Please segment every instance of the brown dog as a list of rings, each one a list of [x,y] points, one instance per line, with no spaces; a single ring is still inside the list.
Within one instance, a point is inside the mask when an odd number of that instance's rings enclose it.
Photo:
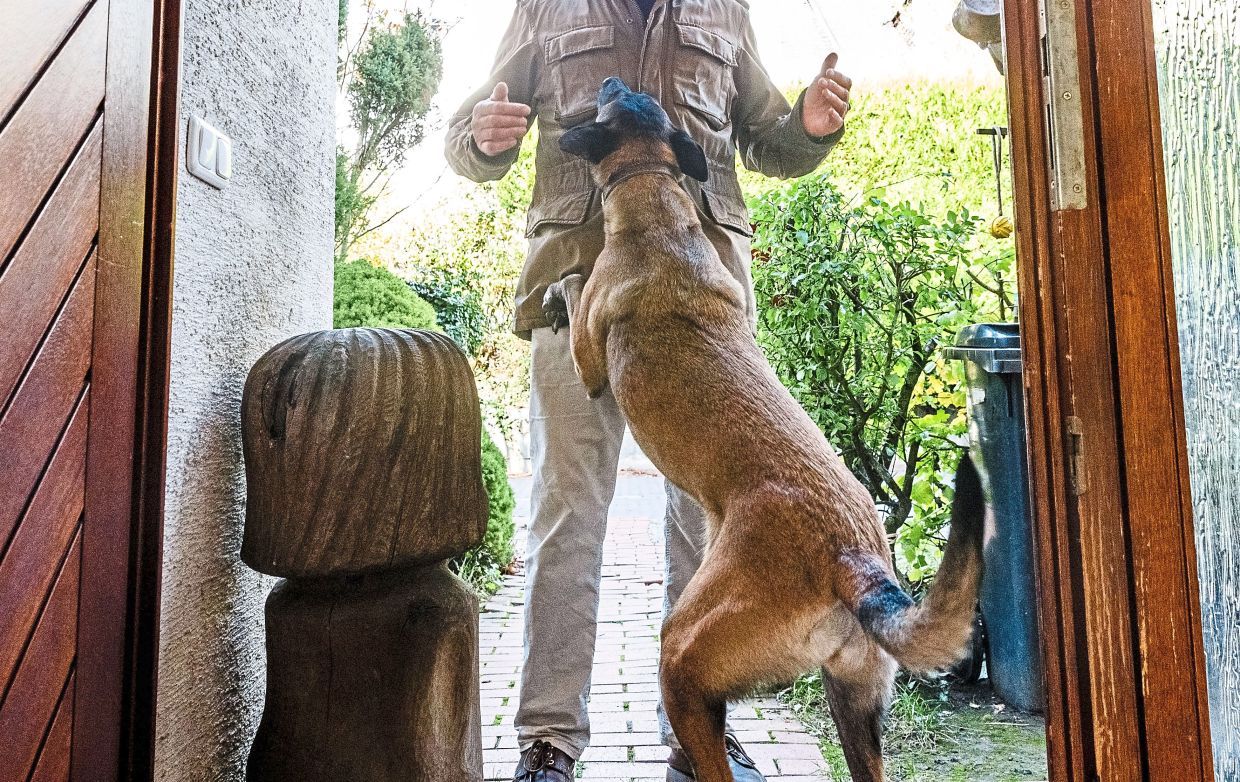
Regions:
[[[545,303],[549,315],[570,322],[572,356],[589,395],[596,398],[609,383],[639,445],[665,475],[699,501],[708,515],[710,546],[703,563],[662,628],[661,688],[667,714],[700,782],[732,782],[723,739],[726,703],[822,666],[830,704],[854,781],[883,780],[880,729],[898,664],[918,671],[946,667],[961,655],[971,634],[981,569],[982,510],[979,480],[967,458],[958,476],[951,531],[941,569],[924,603],[917,605],[896,585],[885,535],[871,498],[773,373],[752,335],[742,291],[703,232],[694,204],[678,183],[681,172],[705,180],[706,162],[701,149],[671,122],[652,97],[630,91],[619,79],[608,79],[600,93],[598,120],[565,133],[561,146],[592,161],[603,193],[607,241],[588,281],[575,274],[549,289]]]

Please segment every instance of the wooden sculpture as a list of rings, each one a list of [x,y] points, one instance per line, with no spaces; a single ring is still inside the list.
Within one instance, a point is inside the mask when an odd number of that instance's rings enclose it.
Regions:
[[[257,361],[245,385],[242,418],[248,496],[242,558],[254,570],[285,578],[273,590],[266,604],[268,675],[264,714],[248,760],[247,779],[259,782],[471,782],[482,778],[478,669],[477,604],[473,591],[447,570],[445,561],[480,543],[485,531],[487,504],[480,468],[481,423],[476,388],[466,359],[453,342],[439,334],[411,330],[349,329],[298,336],[277,346]]]

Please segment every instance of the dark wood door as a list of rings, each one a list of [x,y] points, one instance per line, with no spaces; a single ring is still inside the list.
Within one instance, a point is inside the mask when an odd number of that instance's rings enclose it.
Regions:
[[[151,419],[146,391],[160,387],[165,373],[150,368],[152,338],[167,321],[151,303],[159,256],[151,251],[152,123],[152,89],[154,5],[119,0],[24,0],[4,3],[0,37],[0,397],[0,744],[0,782],[119,778],[127,763],[121,742],[134,743],[131,692],[137,687],[133,666],[151,641],[134,635],[142,625],[134,603],[150,580],[151,552],[142,548],[142,499],[156,496],[143,476],[151,461],[144,450],[163,436],[158,417]],[[153,420],[159,436],[149,437]]]

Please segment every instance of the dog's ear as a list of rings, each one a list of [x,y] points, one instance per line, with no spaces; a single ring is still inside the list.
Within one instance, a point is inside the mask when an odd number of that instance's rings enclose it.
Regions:
[[[707,160],[703,148],[684,131],[677,128],[669,138],[669,143],[676,157],[678,165],[684,174],[700,182],[704,182],[708,179]]]
[[[585,159],[596,165],[619,147],[616,135],[603,124],[594,122],[575,127],[566,132],[560,139],[560,147],[562,151]]]

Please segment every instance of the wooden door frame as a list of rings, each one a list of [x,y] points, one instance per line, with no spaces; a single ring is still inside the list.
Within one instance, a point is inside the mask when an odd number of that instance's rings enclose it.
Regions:
[[[180,0],[110,0],[108,29],[95,332],[86,475],[86,520],[83,530],[83,552],[71,773],[72,780],[140,780],[153,778],[153,766],[171,310],[172,255],[178,163],[178,92],[180,61]]]
[[[1056,0],[1074,5],[1085,136],[1087,208],[1075,211],[1052,210],[1037,0],[1007,0],[1005,14],[1014,173],[1031,494],[1038,551],[1040,609],[1048,694],[1047,724],[1050,777],[1055,781],[1213,780],[1206,688],[1167,219],[1150,0]],[[1082,477],[1073,484],[1068,453],[1075,448]]]

